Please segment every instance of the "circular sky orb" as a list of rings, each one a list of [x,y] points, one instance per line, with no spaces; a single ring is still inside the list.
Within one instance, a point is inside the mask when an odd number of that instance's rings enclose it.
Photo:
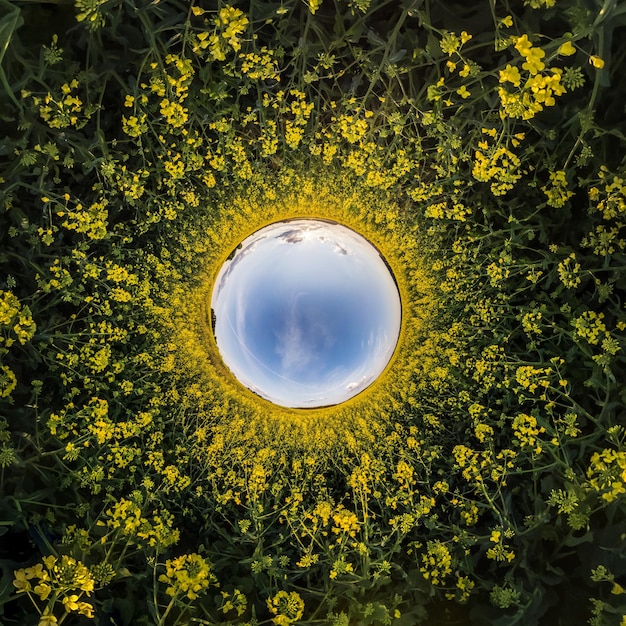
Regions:
[[[383,372],[393,354],[400,333],[401,307],[399,293],[392,274],[376,248],[354,231],[336,223],[311,219],[296,219],[270,224],[245,239],[219,270],[212,292],[211,303],[214,336],[222,359],[237,379],[253,392],[277,405],[294,408],[312,408],[339,404],[362,392]]]

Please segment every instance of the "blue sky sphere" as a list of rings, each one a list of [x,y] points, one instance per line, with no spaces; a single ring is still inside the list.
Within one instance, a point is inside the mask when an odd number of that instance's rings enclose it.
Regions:
[[[292,408],[309,408],[339,404],[360,393],[382,373],[394,352],[400,331],[401,305],[398,290],[392,275],[379,253],[367,240],[350,229],[335,223],[309,219],[299,219],[276,223],[261,229],[243,241],[218,272],[212,293],[211,306],[214,317],[213,331],[221,357],[233,374],[242,384],[272,403]]]

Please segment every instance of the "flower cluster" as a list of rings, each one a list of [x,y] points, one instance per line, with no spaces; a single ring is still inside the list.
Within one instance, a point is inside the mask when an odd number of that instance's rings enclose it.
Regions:
[[[609,503],[623,497],[626,492],[626,451],[622,450],[605,449],[600,452],[596,452],[592,455],[587,472],[590,486],[601,495],[602,499]]]
[[[22,345],[31,340],[35,334],[36,328],[36,324],[33,320],[31,310],[27,305],[23,305],[15,295],[10,291],[4,291],[0,290],[0,327],[3,331],[3,335],[0,335],[0,345],[9,348],[13,345],[16,339]]]
[[[17,385],[17,377],[10,365],[3,364],[10,348],[15,344],[16,340],[19,345],[24,345],[34,337],[37,327],[29,307],[22,304],[15,294],[10,291],[0,290],[0,398],[10,397]]]
[[[64,554],[60,558],[52,555],[44,558],[42,562],[28,568],[19,569],[15,571],[13,584],[18,593],[26,593],[34,602],[34,597],[38,597],[39,601],[47,603],[43,609],[36,604],[40,617],[39,626],[52,626],[63,620],[67,614],[74,612],[89,618],[94,618],[92,603],[80,599],[85,593],[88,597],[94,590],[94,579],[89,569],[81,562]],[[64,611],[61,618],[57,619],[55,612],[58,607]]]
[[[554,172],[550,172],[549,176],[550,180],[550,184],[541,188],[547,197],[547,205],[556,208],[560,208],[564,206],[568,199],[572,197],[574,193],[568,189],[566,177],[564,171],[560,170]]]
[[[504,542],[506,536],[512,536],[510,532],[504,532],[501,530],[494,530],[491,534],[489,540],[492,545],[487,551],[486,554],[487,558],[499,562],[512,562],[515,558],[515,552],[511,550],[509,545]]]
[[[452,557],[447,546],[439,541],[429,541],[426,547],[426,551],[421,554],[421,564],[420,571],[423,577],[434,585],[440,585],[445,583],[446,579],[452,572]]]
[[[219,11],[217,16],[212,21],[214,27],[212,31],[203,31],[196,35],[196,42],[193,51],[200,55],[205,55],[208,48],[208,58],[223,62],[230,50],[236,52],[241,49],[241,37],[250,22],[248,18],[241,10],[225,4]],[[195,6],[192,13],[197,16],[203,16],[205,11]]]
[[[542,73],[546,67],[543,61],[546,55],[544,50],[532,45],[526,34],[516,38],[515,47],[524,61],[520,67],[528,73],[525,80],[517,65],[508,65],[499,72],[499,84],[504,85],[510,84],[518,90],[511,91],[503,86],[497,88],[501,106],[500,115],[503,119],[508,118],[530,120],[546,107],[556,105],[556,98],[567,91],[561,81],[563,70],[559,68],[552,68],[549,73]]]
[[[21,93],[24,98],[30,97],[34,106],[38,108],[39,114],[42,120],[47,123],[50,128],[57,129],[62,129],[70,127],[77,129],[83,128],[88,123],[92,116],[100,108],[95,104],[85,104],[78,94],[79,82],[76,78],[68,83],[64,83],[60,88],[60,93],[48,93],[42,96],[35,96],[26,90]]]
[[[267,606],[271,614],[276,616],[272,618],[272,623],[278,626],[288,626],[297,622],[302,617],[304,609],[304,602],[298,593],[294,592],[289,592],[281,591],[267,601]]]
[[[155,511],[152,516],[152,521],[143,515],[142,507],[131,500],[122,498],[106,511],[106,526],[114,530],[118,528],[121,535],[135,542],[140,546],[144,544],[162,550],[178,542],[180,535],[180,531],[172,526],[173,518],[166,510],[160,513]]]
[[[618,175],[611,175],[608,169],[603,165],[598,173],[597,183],[589,189],[588,194],[590,202],[589,211],[591,215],[598,213],[602,216],[602,223],[596,226],[595,230],[589,233],[583,240],[582,245],[593,249],[594,255],[605,256],[624,251],[626,247],[626,237],[624,237],[626,206],[626,188],[623,177]]]
[[[472,173],[475,179],[481,182],[489,182],[492,193],[496,196],[504,195],[513,188],[516,182],[521,178],[519,157],[506,147],[485,139],[478,143],[478,148],[474,154],[474,162]],[[482,129],[490,137],[495,137],[495,129]]]
[[[186,554],[171,560],[167,560],[165,564],[165,572],[159,576],[159,582],[167,584],[166,594],[172,597],[185,597],[190,600],[194,600],[206,592],[209,586],[217,581],[212,571],[210,563],[199,554]]]
[[[515,437],[519,446],[522,448],[531,447],[536,455],[542,452],[539,435],[546,432],[545,428],[539,425],[536,417],[522,413],[516,416],[512,425]]]

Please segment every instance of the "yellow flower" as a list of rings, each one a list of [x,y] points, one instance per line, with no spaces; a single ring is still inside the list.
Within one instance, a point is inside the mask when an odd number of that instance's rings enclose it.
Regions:
[[[94,616],[93,609],[93,605],[88,602],[78,602],[78,613],[84,615],[89,618],[93,618]]]
[[[39,584],[34,587],[33,591],[40,596],[40,600],[45,601],[48,597],[52,589],[50,585],[41,581]]]
[[[459,95],[464,99],[467,99],[471,94],[467,89],[465,85],[462,86],[455,92]]]
[[[500,70],[499,82],[502,84],[506,82],[510,82],[515,86],[519,86],[521,81],[521,76],[518,68],[509,64],[503,69],[505,70]]]
[[[565,205],[567,201],[574,193],[568,190],[565,171],[560,170],[549,173],[550,185],[547,185],[541,188],[547,197],[547,204],[555,208],[559,208]]]
[[[42,580],[46,580],[48,576],[47,572],[43,572],[43,568],[41,562],[31,567],[25,569],[26,578],[30,580],[30,579],[35,578],[39,578]]]
[[[558,54],[564,56],[570,56],[574,54],[575,54],[576,50],[575,48],[570,41],[567,41],[560,46],[558,50]]]
[[[590,56],[589,61],[593,66],[593,67],[597,69],[601,69],[604,67],[605,63],[603,59],[597,56],[594,55]]]
[[[422,564],[420,568],[423,577],[434,585],[444,584],[444,579],[452,573],[452,556],[447,546],[437,540],[427,542],[427,552],[421,554],[421,558]]]
[[[47,608],[41,616],[39,621],[38,626],[52,626],[57,625],[58,621],[56,617],[48,612]]]
[[[532,45],[528,38],[529,37],[525,34],[516,39],[515,47],[521,55],[525,57],[529,54],[531,49],[532,49]]]
[[[249,22],[247,16],[239,9],[227,5],[219,10],[219,16],[214,21],[216,25],[222,30],[221,37],[227,41],[234,51],[238,51],[241,47],[240,37],[244,32]]]
[[[304,609],[304,602],[301,598],[298,593],[294,592],[279,591],[274,597],[267,599],[267,606],[270,612],[277,617],[272,618],[272,622],[277,626],[287,626],[298,621],[302,616]]]
[[[26,570],[22,569],[14,571],[14,578],[13,585],[17,588],[17,593],[30,591],[31,585],[27,578],[29,578],[26,573]]]
[[[545,56],[545,52],[539,48],[531,48],[525,56],[526,60],[522,65],[522,68],[528,71],[533,77],[537,72],[541,71],[545,68],[545,64],[540,60]]]
[[[183,555],[173,560],[167,560],[165,564],[166,569],[166,573],[159,576],[159,581],[171,585],[166,588],[166,593],[173,597],[181,595],[185,595],[191,600],[197,599],[200,594],[204,593],[211,583],[216,582],[216,578],[211,571],[210,563],[204,559],[198,554]]]
[[[75,594],[63,597],[63,604],[65,609],[68,613],[72,611],[78,610],[79,606],[78,602],[79,596]]]
[[[52,555],[48,555],[50,556],[45,557],[42,559],[44,563],[49,570],[52,570],[57,561],[56,557]]]
[[[11,369],[7,366],[2,366],[0,369],[0,398],[7,397],[11,394],[17,385],[17,380],[14,374]]]

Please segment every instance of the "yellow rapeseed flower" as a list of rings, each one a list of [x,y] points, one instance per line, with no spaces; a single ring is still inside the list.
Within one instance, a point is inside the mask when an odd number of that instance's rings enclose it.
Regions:
[[[626,593],[626,591],[620,584],[616,583],[614,583],[611,592],[614,595],[621,595],[625,593]]]
[[[38,626],[55,626],[58,622],[57,618],[46,610],[41,616],[39,621]]]
[[[521,76],[519,70],[516,66],[511,66],[509,63],[504,70],[500,70],[499,75],[499,82],[502,84],[506,82],[510,82],[515,86],[519,86],[521,81]]]
[[[293,592],[279,591],[275,596],[267,599],[267,606],[270,612],[275,616],[271,621],[277,626],[288,626],[298,621],[302,616],[304,609],[304,602],[297,592]]]
[[[13,586],[17,589],[17,593],[23,592],[27,592],[31,590],[31,584],[28,579],[25,569],[22,569],[14,571],[14,575]]]
[[[7,397],[11,394],[17,385],[17,380],[15,375],[11,369],[7,366],[0,366],[0,398]]]
[[[521,56],[527,57],[530,52],[532,48],[532,45],[528,38],[529,37],[525,34],[515,39],[515,48],[517,49]]]
[[[542,49],[538,48],[531,48],[525,56],[526,60],[522,65],[522,68],[528,71],[533,76],[545,68],[545,64],[540,60],[545,57],[545,53]]]
[[[572,45],[571,41],[567,41],[560,46],[558,50],[558,54],[564,56],[570,56],[576,53],[576,48]]]
[[[589,61],[592,66],[597,69],[601,69],[603,68],[605,64],[604,60],[600,57],[593,55],[589,57]]]
[[[69,612],[78,610],[79,607],[78,602],[79,596],[76,594],[72,594],[64,597],[63,600],[63,604],[65,609],[69,614]]]

